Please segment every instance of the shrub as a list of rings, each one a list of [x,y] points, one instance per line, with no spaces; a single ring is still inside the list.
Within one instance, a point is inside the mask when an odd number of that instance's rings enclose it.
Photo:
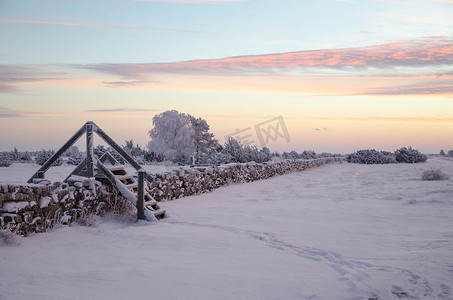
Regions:
[[[0,153],[0,167],[9,167],[11,165],[11,161],[8,155],[4,153]]]
[[[398,149],[394,152],[395,156],[397,162],[410,163],[415,163],[424,162],[427,160],[427,156],[421,153],[417,150],[410,147],[409,148],[403,147],[399,149]]]
[[[299,158],[299,154],[295,151],[294,150],[290,152],[283,152],[282,157],[285,159],[297,159]]]
[[[32,157],[29,152],[24,152],[20,153],[20,155],[18,159],[19,162],[26,163],[31,163],[33,161]]]
[[[364,150],[360,150],[347,156],[347,160],[349,163],[370,164],[383,164],[396,163],[395,156],[391,152],[383,151],[377,151],[374,149],[366,149]]]
[[[108,206],[108,212],[104,215],[108,218],[112,218],[121,221],[132,222],[136,220],[136,210],[134,206],[124,197],[120,196],[119,191],[115,189],[109,199],[105,199]]]
[[[82,216],[77,220],[77,223],[83,226],[92,227],[98,227],[101,222],[101,220],[100,216],[93,214],[86,214]]]
[[[449,179],[449,176],[445,174],[441,171],[437,169],[438,170],[427,170],[423,172],[422,176],[422,180],[432,181],[435,180],[445,180]]]
[[[310,151],[304,150],[299,156],[299,158],[306,159],[316,159],[318,157],[316,153],[314,151],[308,150]]]
[[[35,159],[35,163],[42,165],[50,158],[55,154],[55,151],[53,150],[47,150],[47,151],[43,149],[42,151],[39,151]],[[61,158],[59,158],[51,165],[54,166],[58,166],[62,165],[63,162]]]
[[[19,238],[15,233],[8,230],[0,230],[0,240],[2,240],[4,244],[12,246],[18,246],[21,244]]]

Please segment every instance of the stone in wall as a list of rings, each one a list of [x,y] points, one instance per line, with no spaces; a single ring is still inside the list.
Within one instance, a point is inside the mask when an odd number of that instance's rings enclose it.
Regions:
[[[94,213],[101,214],[113,209],[118,197],[122,197],[118,191],[112,186],[109,187],[93,180],[82,177],[80,178],[70,178],[67,183],[58,182],[50,185],[33,184],[27,185],[0,185],[0,229],[6,230],[10,230],[22,235],[45,231],[57,224],[61,224],[65,225],[75,221],[82,216]]]

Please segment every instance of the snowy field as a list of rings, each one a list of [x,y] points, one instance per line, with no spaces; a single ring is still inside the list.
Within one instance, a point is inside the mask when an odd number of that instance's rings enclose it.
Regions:
[[[256,182],[220,188],[210,193],[162,203],[170,218],[154,223],[127,223],[104,219],[96,227],[70,226],[19,239],[20,246],[0,245],[0,299],[405,299],[453,299],[453,160],[432,157],[427,163],[380,165],[334,164]],[[421,181],[422,171],[439,168],[451,178],[445,181]],[[30,169],[24,178],[30,177],[36,170]],[[14,169],[10,169],[9,176],[13,178]]]

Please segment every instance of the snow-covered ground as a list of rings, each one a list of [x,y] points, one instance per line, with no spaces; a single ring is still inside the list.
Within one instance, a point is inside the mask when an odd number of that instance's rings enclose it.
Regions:
[[[334,164],[256,182],[220,188],[210,193],[160,203],[169,212],[169,218],[155,223],[138,222],[134,224],[102,219],[97,228],[74,225],[19,239],[21,246],[0,245],[0,299],[397,299],[404,298],[427,299],[453,299],[453,161],[442,158],[430,158],[427,163],[380,165]],[[444,181],[421,181],[422,171],[439,168],[452,179]]]

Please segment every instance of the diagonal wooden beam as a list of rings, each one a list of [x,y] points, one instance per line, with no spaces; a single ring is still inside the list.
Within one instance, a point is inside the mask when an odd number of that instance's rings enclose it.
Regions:
[[[44,178],[44,174],[59,157],[70,147],[85,133],[86,129],[86,123],[56,152],[53,156],[48,159],[32,177],[26,182],[31,183],[32,183],[34,178]]]
[[[86,158],[84,158],[74,170],[68,175],[64,181],[65,182],[73,175],[81,175],[80,173],[86,166]]]
[[[99,137],[100,137],[115,150],[130,164],[138,171],[142,170],[144,171],[140,164],[139,164],[126,152],[112,139],[100,128],[93,122],[91,122],[93,125],[93,131],[97,133]],[[145,170],[145,177],[148,181],[152,182],[153,180],[151,176]]]

